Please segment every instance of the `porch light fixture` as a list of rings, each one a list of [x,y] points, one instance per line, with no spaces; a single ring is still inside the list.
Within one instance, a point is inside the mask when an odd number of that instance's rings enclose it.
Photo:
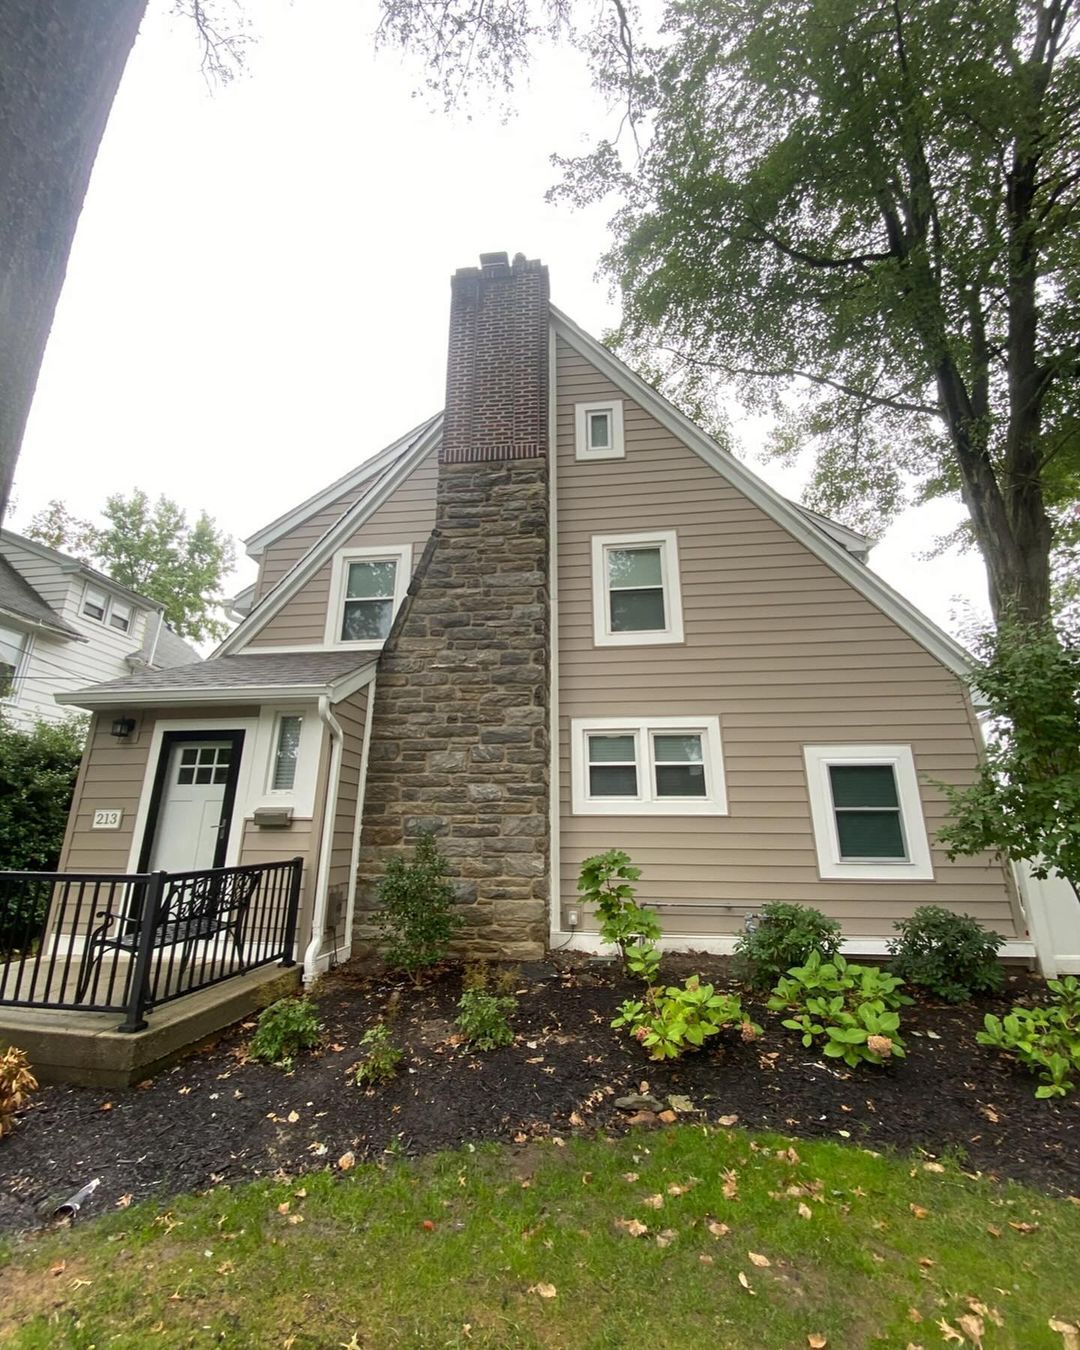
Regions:
[[[134,718],[126,717],[122,717],[114,720],[111,726],[111,734],[119,740],[125,739],[131,735],[135,728],[136,722]]]

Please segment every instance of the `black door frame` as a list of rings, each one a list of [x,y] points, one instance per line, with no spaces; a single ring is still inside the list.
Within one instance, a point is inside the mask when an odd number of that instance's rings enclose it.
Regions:
[[[218,836],[212,866],[218,868],[224,865],[230,834],[245,732],[241,730],[194,730],[168,731],[163,733],[137,869],[142,873],[148,870],[161,809],[169,764],[175,747],[186,742],[207,742],[230,743],[232,751],[219,822]]]

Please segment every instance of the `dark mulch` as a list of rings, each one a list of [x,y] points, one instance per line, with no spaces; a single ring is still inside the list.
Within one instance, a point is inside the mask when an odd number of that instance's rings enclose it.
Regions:
[[[229,1031],[213,1045],[138,1088],[110,1093],[74,1087],[45,1088],[14,1134],[0,1145],[0,1226],[25,1227],[92,1178],[102,1182],[86,1213],[107,1212],[125,1197],[160,1197],[250,1177],[331,1165],[348,1149],[361,1159],[420,1154],[464,1143],[587,1130],[625,1131],[627,1118],[612,1102],[647,1081],[654,1095],[684,1094],[710,1119],[737,1115],[740,1126],[849,1140],[867,1147],[956,1156],[966,1168],[1017,1179],[1055,1193],[1080,1194],[1080,1103],[1036,1101],[1033,1078],[974,1041],[986,1009],[1033,997],[1036,983],[1024,974],[1012,976],[1003,999],[961,1009],[923,1001],[905,1012],[906,1061],[854,1071],[818,1059],[759,1005],[752,1012],[766,1028],[763,1040],[745,1045],[735,1037],[675,1064],[656,1065],[609,1023],[618,1002],[632,991],[615,969],[562,960],[523,972],[514,1046],[482,1055],[450,1042],[461,973],[448,968],[419,991],[404,987],[396,1032],[409,1051],[398,1078],[376,1092],[359,1091],[346,1076],[365,1028],[378,1018],[395,984],[341,970],[322,983],[317,996],[326,1030],[324,1051],[302,1058],[293,1074],[244,1061],[252,1024]],[[719,982],[724,963],[702,958],[667,958],[669,979],[696,968]]]

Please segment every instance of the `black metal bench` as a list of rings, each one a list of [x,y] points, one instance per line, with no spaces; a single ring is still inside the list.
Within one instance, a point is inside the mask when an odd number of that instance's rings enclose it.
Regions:
[[[260,869],[238,869],[171,877],[162,895],[151,945],[156,949],[179,946],[181,950],[179,974],[182,979],[197,945],[223,935],[230,938],[243,971],[243,943],[244,929],[252,900],[261,880]],[[138,950],[142,925],[142,911],[149,893],[144,889],[137,914],[100,910],[94,917],[102,920],[88,935],[81,960],[75,1000],[82,1003],[107,950],[127,952],[133,960]]]

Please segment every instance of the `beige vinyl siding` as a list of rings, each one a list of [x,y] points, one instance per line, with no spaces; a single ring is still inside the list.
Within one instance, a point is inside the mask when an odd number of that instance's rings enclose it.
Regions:
[[[412,546],[415,567],[434,527],[437,474],[437,452],[433,451],[424,460],[342,547]],[[332,566],[328,561],[304,586],[245,646],[245,650],[285,646],[324,645],[331,582]]]
[[[374,479],[369,479],[314,513],[288,533],[267,546],[261,557],[254,598],[256,603],[266,595],[309,550],[373,484]]]
[[[144,782],[154,728],[158,720],[197,719],[200,710],[207,718],[256,718],[257,708],[226,706],[196,710],[182,706],[135,712],[136,728],[129,738],[119,741],[110,734],[114,714],[104,713],[93,716],[70,812],[59,870],[81,872],[127,872],[140,796]],[[92,830],[93,811],[106,808],[123,810],[121,826],[118,830]]]
[[[966,911],[1011,938],[1023,930],[1006,871],[988,856],[949,862],[940,848],[933,848],[934,881],[825,881],[819,878],[802,750],[805,744],[902,744],[912,746],[930,841],[945,818],[941,793],[927,779],[963,784],[975,771],[979,744],[962,682],[881,611],[560,341],[558,345],[557,464],[561,890],[564,920],[583,858],[610,847],[625,848],[642,870],[641,897],[675,905],[661,912],[669,934],[721,935],[740,930],[745,912],[773,899],[810,903],[841,920],[849,935],[882,936],[919,904],[938,903]],[[569,719],[717,715],[720,721],[730,814],[718,817],[574,816],[570,804]],[[590,536],[652,529],[677,531],[686,641],[679,645],[596,647],[593,640]],[[626,458],[578,463],[574,446],[574,403],[617,397],[624,400]]]

